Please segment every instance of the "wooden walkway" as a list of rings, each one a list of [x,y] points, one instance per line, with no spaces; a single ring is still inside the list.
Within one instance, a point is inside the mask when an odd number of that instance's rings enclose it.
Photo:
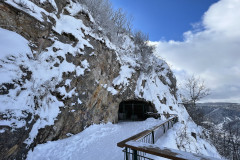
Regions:
[[[150,154],[157,156],[166,158],[176,160],[220,160],[215,158],[202,155],[200,155],[192,153],[182,151],[165,147],[160,147],[156,145],[152,144],[145,143],[141,143],[134,141],[130,141],[126,143],[126,147],[128,148],[132,148],[130,149],[135,150]]]
[[[143,131],[118,143],[117,142],[117,147],[126,148],[122,151],[125,152],[124,159],[127,160],[139,160],[143,159],[152,160],[152,159],[147,157],[147,154],[153,155],[170,159],[175,160],[218,160],[218,159],[211,157],[196,154],[182,151],[168,148],[164,147],[160,147],[154,144],[160,137],[178,121],[178,119],[177,115],[171,115],[168,119],[163,121],[158,125]]]

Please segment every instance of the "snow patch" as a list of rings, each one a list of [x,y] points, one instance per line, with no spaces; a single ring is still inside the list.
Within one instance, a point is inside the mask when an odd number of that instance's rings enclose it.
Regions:
[[[78,100],[78,104],[82,104],[82,101],[78,98],[77,102]]]
[[[76,75],[79,76],[84,75],[84,71],[86,70],[90,71],[89,66],[90,66],[87,60],[83,60],[81,63],[81,64],[83,67],[83,68],[79,66],[76,67]]]
[[[121,70],[118,77],[117,77],[113,80],[113,84],[116,86],[122,84],[128,86],[129,82],[129,80],[132,76],[133,73],[135,73],[135,70],[126,65],[122,66],[121,65]]]
[[[75,89],[77,88],[74,88],[71,90],[67,92],[65,86],[61,86],[63,87],[59,87],[58,90],[61,96],[62,94],[63,98],[63,99],[70,98],[75,94]]]
[[[21,10],[26,13],[30,15],[38,20],[42,22],[44,22],[43,15],[42,15],[43,13],[48,16],[50,16],[55,19],[57,19],[55,15],[53,14],[51,14],[42,8],[39,7],[32,2],[28,0],[6,0],[5,2],[14,7]],[[56,6],[55,2],[50,4],[52,4],[52,5]],[[50,22],[49,19],[48,22]]]
[[[111,95],[115,95],[119,92],[117,90],[112,87],[108,87],[107,90],[113,94]]]

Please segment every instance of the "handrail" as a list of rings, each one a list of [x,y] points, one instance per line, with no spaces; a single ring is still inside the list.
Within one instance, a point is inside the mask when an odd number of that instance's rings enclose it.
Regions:
[[[161,123],[160,124],[149,129],[143,131],[137,134],[132,136],[132,137],[126,139],[118,143],[117,142],[117,146],[122,148],[125,147],[126,147],[126,143],[129,141],[133,140],[135,141],[149,134],[150,133],[151,133],[158,128],[165,125],[167,123],[171,121],[172,120],[173,120],[177,121],[178,117],[177,119],[177,115],[173,115],[172,113],[173,116],[165,120]]]
[[[117,146],[122,148],[125,147],[124,151],[126,160],[134,159],[132,160],[143,159],[141,158],[152,160],[151,158],[148,158],[144,156],[146,153],[149,154],[162,157],[167,158],[174,160],[218,160],[215,158],[196,154],[182,151],[168,148],[164,147],[160,147],[153,144],[156,142],[156,141],[154,132],[158,132],[156,130],[163,126],[165,134],[166,130],[165,124],[169,124],[168,125],[167,129],[170,129],[169,122],[172,122],[172,125],[178,121],[178,116],[174,114],[168,114],[168,116],[172,116],[171,117],[163,121],[158,125],[150,128],[134,135],[118,143],[117,142]],[[150,142],[149,140],[147,140],[147,144],[144,139],[145,137],[150,138]]]
[[[126,145],[127,148],[132,148],[130,149],[139,151],[153,155],[162,157],[175,160],[219,160],[219,159],[203,155],[196,154],[182,151],[165,147],[162,147],[152,144],[145,143],[133,141],[128,141]]]

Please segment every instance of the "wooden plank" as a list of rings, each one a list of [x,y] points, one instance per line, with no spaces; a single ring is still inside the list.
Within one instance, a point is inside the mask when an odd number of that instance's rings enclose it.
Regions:
[[[126,147],[130,148],[134,150],[140,151],[157,156],[158,156],[174,160],[219,160],[219,159],[202,155],[200,155],[193,153],[186,152],[174,149],[172,149],[165,147],[160,147],[153,144],[144,143],[142,142],[130,141],[126,143]]]
[[[156,126],[152,127],[151,131],[152,130],[154,130],[158,128],[168,122],[174,119],[176,116],[172,116],[174,117],[171,117],[166,120],[165,120],[160,124]]]
[[[144,130],[144,131],[132,136],[132,137],[126,139],[118,143],[117,142],[117,146],[122,148],[125,147],[126,147],[126,142],[133,140],[136,140],[146,135],[152,131],[150,130]]]

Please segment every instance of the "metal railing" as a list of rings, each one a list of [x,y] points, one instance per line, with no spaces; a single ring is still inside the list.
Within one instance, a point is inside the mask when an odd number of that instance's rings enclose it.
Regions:
[[[129,138],[122,141],[117,144],[118,147],[124,148],[123,153],[124,151],[124,159],[127,160],[154,160],[150,157],[156,156],[174,160],[218,160],[215,158],[196,154],[182,151],[164,147],[160,147],[154,144],[161,136],[177,122],[178,122],[178,118],[177,115],[169,115],[168,114],[169,118],[163,121],[158,125],[151,128],[143,131]]]
[[[124,147],[126,148],[122,151],[125,153],[124,156],[124,160],[155,160],[153,159],[152,159],[148,157],[146,157],[146,153],[144,152],[139,151],[130,149],[131,148]]]
[[[148,160],[153,160],[150,158],[146,157],[146,152],[144,152],[132,149],[126,146],[127,145],[126,143],[133,140],[137,142],[141,142],[151,144],[153,144],[169,129],[178,121],[178,119],[177,115],[170,114],[166,115],[167,114],[160,114],[163,115],[166,117],[170,117],[169,118],[163,121],[158,125],[139,133],[125,140],[118,143],[117,146],[122,148],[124,147],[126,148],[122,151],[126,154],[124,154],[124,159],[127,160],[143,160],[147,159]]]
[[[147,155],[143,156],[148,158],[146,159],[151,159],[155,158],[153,156],[163,157],[168,159],[177,160],[219,160],[219,159],[202,155],[186,152],[178,150],[165,147],[158,146],[154,144],[151,144],[134,141],[130,141],[126,143],[126,148],[127,148],[131,149],[133,154],[130,155],[132,156],[125,155],[129,158],[126,160],[140,160],[142,157],[137,153],[142,152],[143,152]],[[146,157],[149,156],[150,156],[150,154],[152,158]]]

